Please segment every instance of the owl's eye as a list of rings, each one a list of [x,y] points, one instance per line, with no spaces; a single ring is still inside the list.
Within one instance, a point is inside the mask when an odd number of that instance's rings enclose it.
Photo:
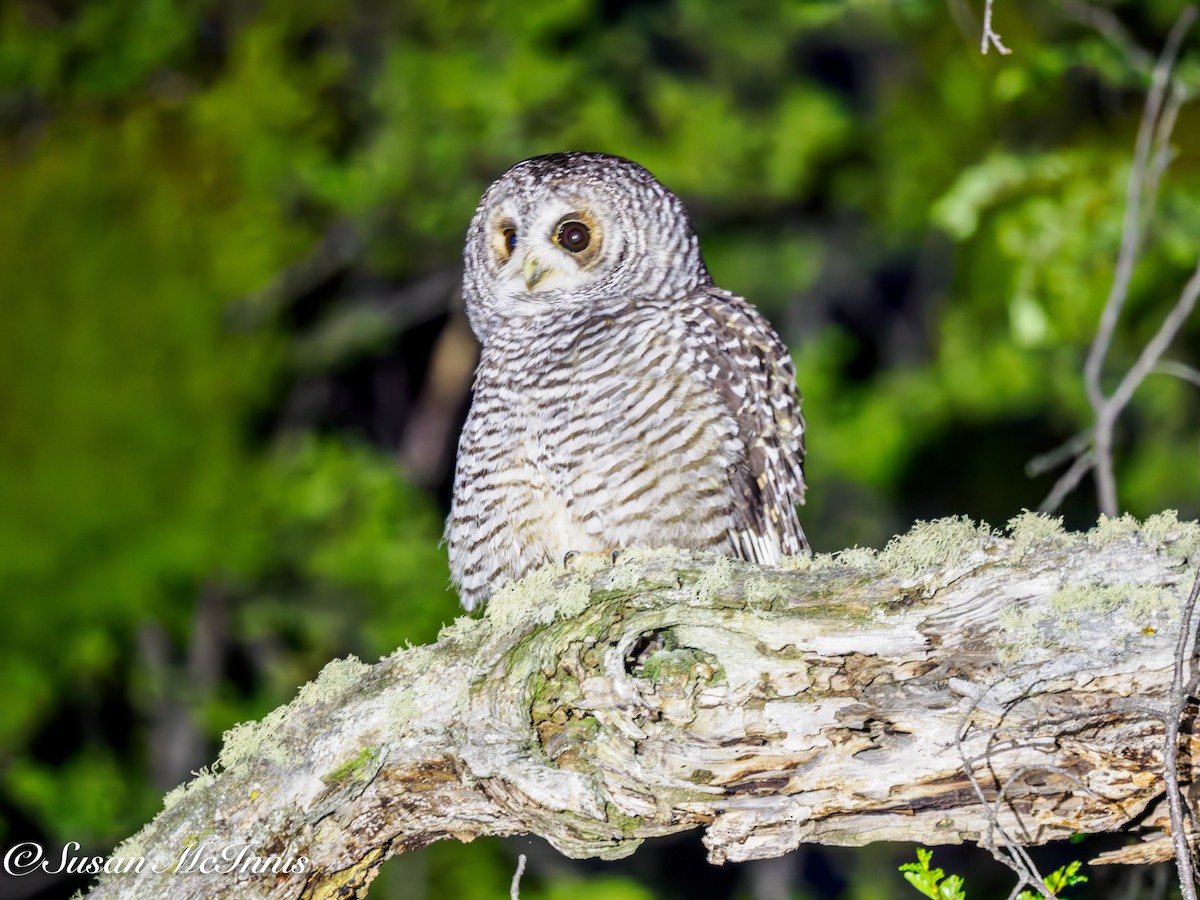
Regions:
[[[518,239],[516,230],[512,227],[504,228],[502,233],[504,240],[504,245],[508,254],[511,255],[515,250],[517,245]]]
[[[560,226],[557,236],[557,242],[565,249],[572,253],[578,253],[584,250],[589,246],[591,238],[590,230],[583,223],[576,221],[566,221]]]

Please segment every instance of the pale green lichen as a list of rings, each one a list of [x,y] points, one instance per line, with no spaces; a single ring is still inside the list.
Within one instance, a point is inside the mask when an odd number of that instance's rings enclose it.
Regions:
[[[280,764],[286,763],[290,760],[281,739],[283,727],[293,712],[320,703],[336,705],[343,696],[358,683],[362,675],[371,668],[353,655],[327,664],[315,680],[304,685],[290,704],[275,710],[257,722],[240,722],[224,733],[224,745],[219,756],[218,765],[222,770],[233,771],[245,764],[261,759]]]
[[[217,764],[224,771],[236,771],[244,764],[260,759],[279,764],[288,762],[288,756],[280,740],[281,730],[291,708],[290,704],[275,710],[257,722],[242,722],[236,724],[224,733],[224,743]]]
[[[1096,546],[1102,547],[1141,533],[1141,525],[1131,514],[1127,513],[1119,517],[1111,517],[1101,514],[1096,526],[1088,532],[1089,541]]]
[[[1156,585],[1116,584],[1071,584],[1057,591],[1050,598],[1049,609],[1059,626],[1067,630],[1077,630],[1088,616],[1110,617],[1119,612],[1127,621],[1140,626],[1157,614],[1164,612],[1173,617],[1178,617],[1178,598],[1168,590]]]
[[[1051,543],[1056,543],[1070,539],[1070,536],[1063,530],[1063,517],[1052,517],[1025,509],[1021,514],[1010,519],[1006,525],[1013,541],[1015,555],[1019,558],[1035,547]]]
[[[613,567],[612,555],[599,553],[581,553],[571,557],[567,564],[550,564],[517,581],[508,583],[495,592],[488,601],[485,613],[488,620],[501,629],[512,630],[528,623],[543,625],[550,624],[558,618],[578,616],[588,605],[591,598],[591,586],[594,576]]]
[[[997,619],[1001,632],[998,648],[1001,661],[1007,663],[1020,658],[1041,644],[1039,625],[1048,618],[1043,613],[1033,613],[1023,605],[1009,605],[1000,610]]]
[[[783,599],[783,593],[775,581],[755,574],[747,579],[744,586],[744,594],[747,607],[753,611],[760,611],[769,609],[777,602]]]
[[[162,813],[136,833],[127,838],[115,847],[111,853],[112,858],[127,859],[150,856],[157,848],[146,844],[147,839],[153,834],[155,824],[161,820],[162,814],[178,804],[186,795],[202,792],[216,782],[217,778],[206,765],[196,772],[192,781],[175,787],[164,796]]]
[[[569,577],[565,568],[560,565],[548,565],[517,581],[505,584],[489,598],[485,612],[487,619],[502,630],[510,630],[518,627],[523,623],[548,624],[554,621],[558,613],[557,604],[560,591],[559,582]]]
[[[905,534],[893,538],[879,555],[880,562],[901,577],[914,577],[935,566],[946,564],[962,554],[967,546],[992,535],[991,529],[984,523],[977,524],[968,517],[956,516],[927,522],[919,521]]]
[[[623,593],[632,591],[638,587],[645,575],[644,569],[637,562],[626,560],[622,558],[609,575],[607,591]]]
[[[816,559],[820,556],[816,557],[805,554],[786,556],[779,561],[779,568],[788,571],[799,572],[806,571],[813,567]]]
[[[412,719],[415,708],[415,698],[412,690],[393,690],[387,692],[388,701],[385,710],[385,715],[388,721],[392,723],[392,727],[398,730]],[[461,694],[455,698],[461,703]]]
[[[168,810],[179,802],[189,792],[202,789],[214,783],[216,778],[206,765],[194,773],[195,776],[192,781],[183,783],[170,790],[163,798],[163,811]]]
[[[147,846],[146,841],[154,829],[154,824],[160,820],[157,816],[153,821],[147,824],[140,830],[115,846],[111,854],[112,858],[128,859],[148,856],[153,849]],[[164,801],[164,813],[169,808]],[[172,793],[180,789],[176,788]]]
[[[1165,620],[1177,620],[1180,613],[1180,599],[1176,591],[1156,584],[1106,583],[1094,582],[1066,584],[1051,595],[1043,612],[1032,612],[1025,604],[1013,604],[1000,610],[997,619],[1000,629],[997,645],[1001,660],[1008,663],[1046,644],[1041,631],[1049,628],[1054,634],[1053,640],[1076,649],[1085,649],[1093,629],[1075,639],[1066,636],[1079,633],[1085,626],[1120,621],[1128,623],[1134,629],[1122,630],[1120,641],[1128,640],[1134,631],[1151,633]]]
[[[877,550],[856,546],[839,551],[813,555],[811,562],[811,571],[816,572],[835,570],[854,570],[866,576],[874,576],[880,574],[884,565]]]
[[[575,576],[561,587],[557,600],[557,615],[568,618],[577,616],[586,609],[591,598],[591,579]]]
[[[363,748],[355,755],[336,768],[320,776],[320,780],[327,784],[335,784],[344,782],[369,780],[376,770],[375,763],[379,757],[382,748],[376,746]]]
[[[337,700],[357,685],[363,676],[372,668],[352,654],[344,659],[335,659],[324,666],[317,678],[301,687],[292,706],[309,706],[315,703]]]
[[[438,643],[462,643],[471,641],[481,629],[481,621],[469,615],[458,615],[450,623],[443,625],[437,636]],[[416,648],[405,648],[411,652]]]
[[[708,602],[733,583],[735,571],[735,567],[729,558],[722,556],[714,559],[701,573],[695,584],[695,596],[702,603]]]
[[[871,572],[879,567],[879,553],[874,549],[855,546],[830,555],[838,565]]]
[[[1184,560],[1196,560],[1200,553],[1200,522],[1180,520],[1176,510],[1168,510],[1145,519],[1142,528],[1143,534],[1157,546],[1162,547],[1169,554]]]

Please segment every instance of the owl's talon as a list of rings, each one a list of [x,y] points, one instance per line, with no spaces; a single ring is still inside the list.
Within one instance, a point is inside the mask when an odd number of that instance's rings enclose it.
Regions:
[[[579,555],[579,551],[571,550],[564,554],[562,563],[564,568],[569,568],[572,560]]]
[[[611,554],[611,560],[613,565],[616,565],[619,558],[624,552],[624,550],[619,548],[620,549],[613,550]]]

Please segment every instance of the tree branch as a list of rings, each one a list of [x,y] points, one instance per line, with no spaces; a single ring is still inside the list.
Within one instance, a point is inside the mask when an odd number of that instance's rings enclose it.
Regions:
[[[1071,468],[1058,481],[1041,508],[1051,512],[1074,487],[1088,468],[1094,470],[1099,509],[1106,515],[1115,516],[1119,510],[1113,456],[1115,424],[1136,389],[1153,368],[1194,307],[1200,286],[1200,264],[1154,337],[1113,393],[1106,397],[1102,383],[1103,368],[1128,294],[1133,272],[1143,246],[1145,225],[1152,216],[1162,175],[1171,158],[1170,140],[1181,104],[1186,100],[1184,92],[1172,83],[1172,72],[1184,39],[1197,17],[1196,6],[1187,6],[1179,15],[1155,64],[1139,127],[1127,185],[1121,240],[1113,280],[1084,369],[1085,388],[1095,419],[1089,456],[1079,455]]]
[[[102,875],[96,898],[361,897],[385,858],[449,837],[465,841],[487,834],[539,834],[569,856],[621,857],[647,838],[701,827],[713,863],[778,856],[808,841],[853,846],[881,840],[1026,846],[1086,833],[1137,829],[1158,837],[1102,861],[1170,858],[1162,766],[1181,607],[1200,553],[1200,526],[1164,513],[1144,523],[1105,519],[1088,535],[1064,533],[1055,521],[1025,513],[1004,538],[960,518],[919,525],[880,553],[857,549],[770,569],[707,555],[667,551],[578,558],[570,569],[554,565],[497,593],[482,619],[458,619],[433,646],[404,649],[370,667],[353,659],[334,662],[288,706],[230,732],[216,769],[170,795],[159,818],[115,852],[111,865],[146,860],[140,872]],[[1187,768],[1199,747],[1186,731],[1179,763]]]
[[[1000,37],[992,28],[993,4],[994,0],[985,0],[983,27],[981,38],[981,54],[986,55],[990,46],[994,46],[1001,55],[1008,55],[1012,51],[1003,44]]]
[[[1101,383],[1103,364],[1127,297],[1134,266],[1140,253],[1147,214],[1152,211],[1142,200],[1148,186],[1149,167],[1156,144],[1169,142],[1171,129],[1159,129],[1159,122],[1175,61],[1184,37],[1196,15],[1195,7],[1188,7],[1178,18],[1155,65],[1136,140],[1133,159],[1127,183],[1121,242],[1112,286],[1104,307],[1097,333],[1090,348],[1085,365],[1085,381],[1089,399],[1094,409],[1099,410],[1105,400]],[[1162,170],[1150,182],[1156,187]],[[1171,116],[1169,124],[1173,126],[1176,117]],[[1153,203],[1155,190],[1148,199]]]

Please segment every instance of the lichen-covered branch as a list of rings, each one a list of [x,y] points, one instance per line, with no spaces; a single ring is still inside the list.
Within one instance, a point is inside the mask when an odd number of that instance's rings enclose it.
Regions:
[[[1006,538],[960,518],[919,525],[880,553],[857,549],[769,568],[674,551],[574,560],[570,569],[555,565],[497,593],[483,619],[460,619],[432,646],[404,649],[371,667],[355,660],[333,662],[291,705],[230,732],[216,769],[170,795],[158,819],[116,851],[109,868],[142,864],[140,872],[103,875],[94,897],[360,897],[386,857],[444,839],[535,832],[570,856],[620,857],[653,836],[701,827],[713,862],[778,856],[806,841],[857,846],[875,840],[996,843],[1000,828],[1015,841],[1032,845],[1077,833],[1126,829],[1161,838],[1163,744],[1180,611],[1200,555],[1200,526],[1163,513],[1140,525],[1129,518],[1104,520],[1087,535],[1065,533],[1052,521],[1029,513],[1014,521]],[[1170,857],[1171,840],[1152,840],[1117,854],[1122,861]],[[1187,781],[1192,738],[1185,731],[1180,764]]]

